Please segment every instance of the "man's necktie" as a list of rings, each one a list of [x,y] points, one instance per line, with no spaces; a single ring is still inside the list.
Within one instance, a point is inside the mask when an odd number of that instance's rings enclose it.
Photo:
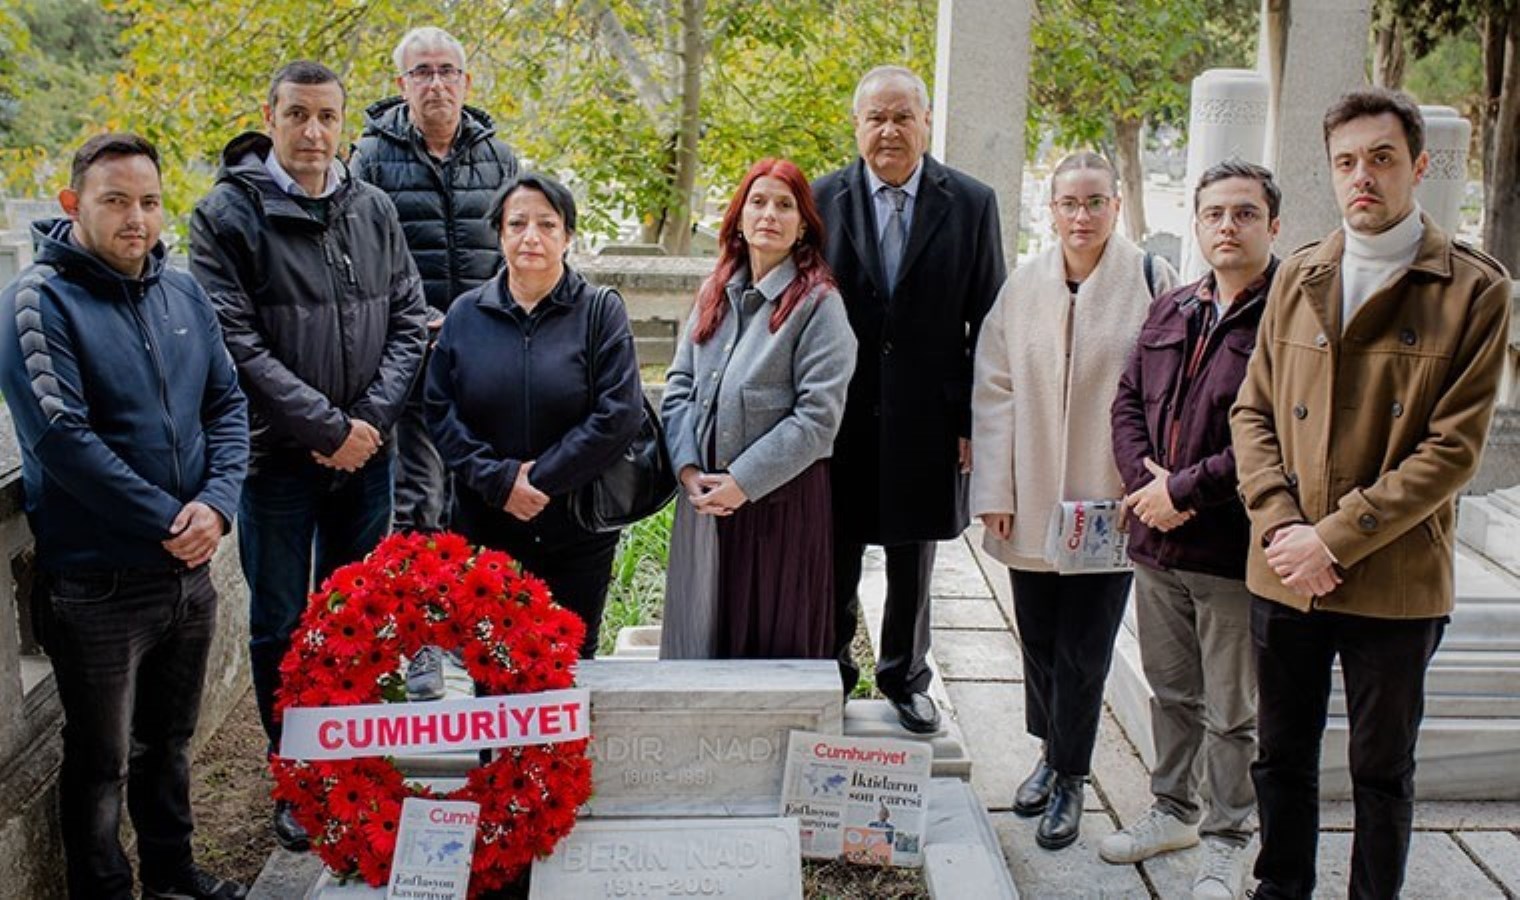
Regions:
[[[907,237],[907,223],[904,210],[908,195],[903,189],[889,186],[881,188],[892,208],[881,239],[881,254],[889,292],[895,289],[899,269]]]

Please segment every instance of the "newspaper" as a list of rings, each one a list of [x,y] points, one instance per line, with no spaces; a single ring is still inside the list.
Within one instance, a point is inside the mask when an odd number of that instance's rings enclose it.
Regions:
[[[1065,501],[1057,503],[1052,511],[1048,526],[1044,554],[1045,560],[1063,574],[1125,571],[1134,568],[1127,552],[1129,533],[1119,527],[1123,502],[1116,500],[1099,501]]]
[[[480,804],[466,801],[435,801],[412,797],[404,800],[387,894],[388,900],[464,900],[467,896]]]
[[[810,858],[844,858],[852,862],[885,866],[921,866],[933,748],[925,743],[886,739],[851,738],[792,730],[789,740],[782,792],[781,815],[798,819],[802,856]]]

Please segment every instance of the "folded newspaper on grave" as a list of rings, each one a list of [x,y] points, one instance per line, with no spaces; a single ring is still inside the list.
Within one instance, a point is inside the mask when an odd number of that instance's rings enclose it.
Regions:
[[[781,814],[798,819],[802,856],[810,858],[842,858],[855,863],[886,866],[921,866],[933,751],[928,743],[887,739],[852,738],[793,730],[790,734],[783,783]]]
[[[1129,533],[1119,527],[1123,502],[1116,500],[1097,501],[1061,501],[1053,508],[1048,525],[1044,557],[1061,574],[1085,574],[1131,570],[1133,566],[1127,552]]]

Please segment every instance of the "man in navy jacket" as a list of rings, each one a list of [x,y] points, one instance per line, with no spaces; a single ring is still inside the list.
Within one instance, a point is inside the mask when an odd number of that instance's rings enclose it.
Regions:
[[[119,840],[122,786],[126,783],[145,897],[241,898],[245,888],[207,874],[192,863],[188,749],[197,721],[218,602],[207,565],[233,520],[246,470],[249,444],[246,403],[209,299],[188,275],[168,269],[159,236],[163,222],[158,156],[151,145],[134,135],[108,134],[87,141],[74,157],[71,182],[58,198],[68,218],[33,225],[38,260],[0,294],[0,379],[21,447],[26,509],[43,578],[34,600],[39,639],[50,656],[65,720],[59,792],[69,894],[74,898],[132,898],[134,877]]]

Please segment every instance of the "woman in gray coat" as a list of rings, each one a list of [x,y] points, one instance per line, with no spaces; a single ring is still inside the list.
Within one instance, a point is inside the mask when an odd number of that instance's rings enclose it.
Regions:
[[[719,231],[721,251],[717,266],[700,291],[668,377],[662,408],[671,457],[684,491],[678,499],[668,572],[661,655],[667,658],[830,658],[833,652],[832,529],[828,465],[855,359],[856,343],[822,253],[823,229],[807,180],[792,162],[768,158],[753,165],[730,203]]]

